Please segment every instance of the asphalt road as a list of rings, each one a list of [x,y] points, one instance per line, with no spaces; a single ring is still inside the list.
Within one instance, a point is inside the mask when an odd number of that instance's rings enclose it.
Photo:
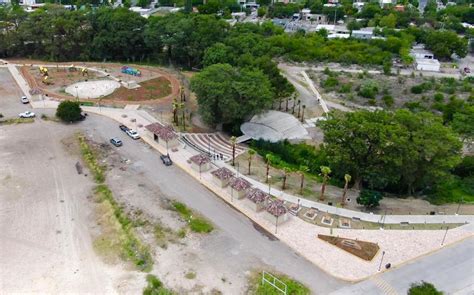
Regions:
[[[442,291],[446,294],[474,294],[474,237],[417,260],[357,284],[343,288],[330,295],[362,294],[366,295],[386,293],[391,294],[406,294],[411,284],[415,282],[425,281],[434,284],[437,289]]]

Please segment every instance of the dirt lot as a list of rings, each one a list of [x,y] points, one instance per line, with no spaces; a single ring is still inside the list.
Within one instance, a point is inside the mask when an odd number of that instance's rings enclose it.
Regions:
[[[117,90],[109,96],[104,97],[105,100],[111,100],[130,101],[137,102],[147,100],[155,100],[171,95],[171,85],[169,80],[164,77],[159,77],[140,83],[141,87],[133,89],[129,89],[122,87]]]
[[[61,139],[71,136],[72,129],[55,123],[41,121],[37,119],[36,123],[0,127],[0,244],[0,289],[6,293],[30,292],[55,293],[74,292],[99,294],[106,292],[140,293],[144,283],[144,274],[126,270],[120,265],[105,265],[96,254],[92,246],[93,236],[97,231],[94,214],[94,204],[88,200],[93,184],[90,178],[77,173],[75,165],[79,158],[78,154],[72,154],[64,148]],[[52,124],[58,125],[52,129]]]
[[[473,93],[473,83],[467,81],[460,81],[453,78],[442,78],[426,77],[418,75],[414,76],[398,76],[394,75],[390,76],[365,73],[332,72],[328,71],[320,72],[310,71],[309,74],[320,91],[323,96],[329,100],[338,102],[347,106],[377,106],[385,108],[397,108],[401,107],[418,108],[422,107],[429,108],[435,103],[447,102],[449,97],[456,96],[459,98],[466,99]],[[418,87],[422,85],[421,91],[412,90],[413,87]],[[373,92],[368,91],[364,92],[364,89],[374,88]],[[435,98],[436,93],[442,94],[439,98]]]
[[[431,204],[427,201],[421,199],[409,198],[404,199],[398,198],[385,197],[380,203],[379,208],[370,211],[379,214],[390,214],[394,215],[405,214],[419,214],[423,215],[433,211],[440,214],[453,214],[457,212],[460,214],[474,214],[474,205],[463,205],[460,207],[456,204],[436,206]],[[300,193],[300,188],[301,178],[300,174],[293,172],[287,178],[285,192],[295,195],[300,195],[306,199],[319,201],[321,186],[321,182],[314,177],[305,176],[305,186],[302,196]],[[255,179],[262,182],[266,182],[266,164],[261,156],[255,155],[252,161],[251,178]],[[343,191],[342,189],[334,186],[328,185],[325,192],[325,204],[330,202],[334,205],[340,204]],[[360,211],[366,211],[364,207],[357,205],[356,200],[359,192],[351,189],[347,194],[348,201],[346,201],[345,208]],[[271,187],[282,189],[284,171],[273,168],[270,169],[271,181]],[[243,154],[236,158],[240,172],[247,175],[248,171],[248,154]]]

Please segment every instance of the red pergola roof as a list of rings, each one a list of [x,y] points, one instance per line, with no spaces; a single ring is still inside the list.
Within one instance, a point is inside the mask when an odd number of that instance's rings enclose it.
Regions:
[[[145,126],[145,128],[156,135],[161,139],[165,141],[169,141],[178,137],[178,136],[171,125],[167,125],[165,126],[157,122],[156,122],[149,125]]]
[[[222,180],[226,180],[231,179],[234,175],[234,173],[230,170],[224,167],[222,167],[210,173],[219,179]]]
[[[265,202],[269,197],[269,195],[257,188],[249,189],[246,195],[246,198],[250,199],[253,202],[257,204],[260,204]]]
[[[230,180],[230,185],[234,190],[238,191],[242,191],[247,189],[251,187],[251,184],[246,180],[240,177],[235,177]]]
[[[195,155],[190,158],[190,161],[194,162],[195,164],[200,166],[205,164],[209,162],[210,162],[210,158],[202,154],[197,154],[199,155]]]
[[[287,209],[284,205],[284,202],[281,200],[276,199],[278,200],[274,200],[269,203],[266,208],[266,211],[276,217],[279,217],[287,213]]]

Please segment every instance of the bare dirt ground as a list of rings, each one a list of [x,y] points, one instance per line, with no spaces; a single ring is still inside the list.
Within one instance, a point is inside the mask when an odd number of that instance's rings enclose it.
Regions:
[[[126,211],[142,224],[139,230],[142,239],[150,245],[155,257],[155,264],[153,272],[169,287],[180,294],[196,293],[213,294],[242,294],[245,290],[247,279],[244,272],[234,272],[228,268],[228,262],[218,259],[215,254],[227,237],[221,233],[218,229],[210,234],[195,234],[186,229],[186,237],[179,237],[178,232],[186,227],[186,224],[171,207],[173,196],[169,196],[162,192],[156,184],[152,183],[140,174],[141,169],[131,162],[119,155],[114,148],[103,148],[105,164],[109,167],[108,174],[108,182],[118,202],[122,204]],[[167,230],[166,238],[157,239],[154,230],[157,226]],[[254,265],[258,265],[257,260]]]
[[[144,274],[125,269],[120,265],[108,265],[102,262],[93,249],[93,236],[97,229],[94,213],[94,203],[88,200],[93,184],[90,178],[77,173],[75,166],[80,156],[65,149],[61,140],[71,136],[73,130],[69,127],[50,122],[41,121],[37,119],[38,123],[0,127],[0,283],[0,290],[4,293],[38,292],[56,294],[72,292],[97,294],[110,293],[140,293],[144,285]],[[53,133],[52,124],[56,125]]]
[[[394,215],[407,214],[420,215],[429,214],[432,210],[438,214],[474,214],[474,205],[463,204],[461,207],[457,204],[449,204],[437,206],[429,203],[428,201],[411,197],[406,199],[391,197],[385,197],[380,203],[378,208],[371,210],[372,213]],[[301,177],[299,173],[293,172],[287,176],[286,187],[285,192],[295,195],[300,195],[304,198],[310,200],[319,201],[320,194],[322,183],[313,177],[305,177],[305,186],[302,195],[300,191]],[[266,164],[261,156],[255,155],[252,161],[250,177],[263,183],[266,183]],[[328,185],[326,187],[324,203],[331,203],[335,206],[341,203],[342,189],[335,186]],[[345,208],[360,211],[367,211],[364,207],[357,204],[356,199],[359,193],[359,191],[350,189],[346,195],[350,200],[345,202]],[[271,182],[271,187],[277,188],[281,190],[283,182],[283,171],[272,167],[270,170]],[[244,153],[236,158],[240,172],[246,175],[248,174],[248,154]]]

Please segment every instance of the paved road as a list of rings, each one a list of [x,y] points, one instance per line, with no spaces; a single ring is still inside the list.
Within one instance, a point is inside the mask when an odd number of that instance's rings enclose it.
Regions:
[[[437,252],[433,254],[414,261],[405,265],[362,282],[348,287],[343,288],[335,292],[330,295],[383,294],[405,294],[412,282],[426,281],[435,285],[438,289],[443,291],[447,294],[474,294],[474,237]]]
[[[97,141],[107,142],[110,137],[119,136],[125,144],[117,151],[124,157],[131,160],[135,168],[147,178],[157,184],[163,193],[185,203],[192,208],[202,213],[224,232],[230,241],[225,242],[230,247],[222,250],[227,253],[216,253],[216,255],[224,254],[229,261],[229,266],[245,261],[252,261],[256,259],[272,267],[281,272],[296,278],[308,286],[317,294],[327,294],[345,285],[345,283],[332,277],[292,251],[289,247],[280,242],[270,239],[255,228],[250,220],[230,207],[220,199],[201,185],[197,181],[180,169],[174,166],[170,167],[163,166],[159,158],[159,154],[140,141],[134,141],[127,137],[120,131],[116,122],[106,118],[95,115],[89,115],[88,119],[83,123],[86,132]]]

